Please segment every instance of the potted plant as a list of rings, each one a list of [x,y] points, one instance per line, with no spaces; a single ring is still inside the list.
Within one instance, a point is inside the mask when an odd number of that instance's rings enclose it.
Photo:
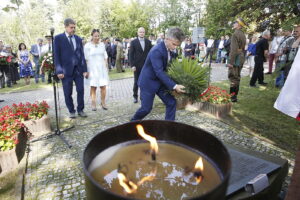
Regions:
[[[18,162],[21,160],[25,153],[25,149],[27,140],[27,133],[26,128],[19,118],[18,120],[18,114],[14,113],[10,107],[7,106],[0,109],[0,143],[0,171],[1,173],[9,171],[14,169],[18,166]]]
[[[19,113],[19,117],[20,119],[28,129],[29,132],[35,137],[37,137],[47,133],[51,132],[50,121],[48,114],[49,105],[44,101],[40,102],[36,102],[32,104],[28,102],[25,104],[21,103],[17,105],[13,104],[12,108],[15,113]]]
[[[204,92],[199,95],[198,103],[196,103],[197,106],[199,110],[213,115],[218,118],[221,118],[231,113],[232,107],[231,98],[232,94],[230,94],[225,90],[222,89],[216,86],[215,86],[210,85]]]
[[[175,93],[175,96],[177,100],[177,104],[184,108],[187,103],[192,103],[196,101],[197,101],[199,92],[204,91],[204,90],[207,86],[208,74],[208,68],[203,66],[204,65],[200,64],[195,60],[184,58],[181,61],[177,59],[173,61],[168,69],[168,73],[169,75],[175,82],[185,86],[185,93],[179,95]]]

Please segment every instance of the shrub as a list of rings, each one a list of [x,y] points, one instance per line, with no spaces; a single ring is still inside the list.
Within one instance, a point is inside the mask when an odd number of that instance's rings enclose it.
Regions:
[[[181,95],[185,96],[192,101],[196,101],[199,97],[199,93],[201,93],[207,87],[208,75],[208,68],[204,67],[195,60],[184,58],[183,58],[181,62],[179,59],[177,59],[173,61],[168,69],[168,73],[171,78],[177,83],[185,86],[185,91],[186,92]]]

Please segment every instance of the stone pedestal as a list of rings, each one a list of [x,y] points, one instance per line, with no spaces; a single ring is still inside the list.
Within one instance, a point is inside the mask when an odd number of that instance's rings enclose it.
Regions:
[[[184,109],[185,109],[188,104],[190,104],[190,101],[186,98],[177,98],[176,101],[176,108],[177,110]]]
[[[4,172],[10,171],[16,168],[17,168],[18,164],[18,159],[16,153],[16,148],[13,148],[13,149],[5,151],[0,151],[0,172],[2,173],[6,173]]]
[[[207,102],[195,102],[197,103],[193,103],[193,106],[199,109],[199,111],[201,111],[212,115],[216,117],[217,118],[222,118],[230,114],[231,114],[232,110],[232,103],[224,104],[215,104]]]
[[[232,171],[229,183],[227,190],[227,195],[226,200],[272,200],[278,199],[277,197],[282,187],[284,180],[287,175],[288,171],[288,161],[277,157],[269,156],[269,155],[235,146],[226,144],[230,154],[232,162]],[[251,180],[258,176],[260,174],[266,174],[268,178],[269,185],[261,191],[257,193],[250,193],[245,190],[245,185]]]
[[[32,138],[36,138],[41,136],[43,135],[51,132],[50,121],[50,119],[48,115],[46,115],[41,118],[36,120],[32,120],[24,121],[24,125],[28,128],[28,131],[32,134]]]
[[[18,141],[19,141],[13,149],[6,151],[0,151],[0,173],[2,174],[13,170],[17,168],[19,163],[22,159],[24,157],[27,144],[28,136],[26,132],[22,129],[18,135]]]

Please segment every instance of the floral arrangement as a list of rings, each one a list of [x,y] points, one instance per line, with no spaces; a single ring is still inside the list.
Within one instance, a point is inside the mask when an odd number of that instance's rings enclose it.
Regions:
[[[13,56],[8,56],[6,53],[2,52],[1,51],[0,58],[0,64],[2,65],[6,65],[12,62],[12,60]]]
[[[46,101],[41,101],[43,102],[36,102],[32,104],[28,102],[26,104],[20,103],[17,105],[18,104],[13,104],[11,108],[13,113],[16,114],[21,121],[32,120],[34,120],[42,118],[43,116],[48,114],[49,105],[48,105]]]
[[[43,73],[46,72],[51,72],[49,73],[53,72],[54,68],[53,59],[52,52],[48,52],[43,56],[41,57],[39,63],[40,61],[41,66],[41,70]]]
[[[0,110],[1,113],[0,118],[0,151],[5,151],[13,149],[19,141],[18,140],[18,135],[21,131],[22,128],[24,128],[24,124],[20,121],[8,106],[5,107]]]
[[[36,102],[32,104],[30,103],[23,104],[23,103],[18,104],[14,104],[10,107],[11,106],[6,106],[0,109],[0,151],[4,151],[13,149],[18,143],[18,135],[23,129],[27,134],[27,130],[22,121],[39,119],[48,113],[49,105],[44,101],[40,102]]]
[[[231,102],[231,96],[234,94],[229,94],[227,91],[220,88],[216,86],[210,86],[202,93],[201,93],[199,97],[201,102],[208,102],[216,104],[226,104]]]
[[[185,97],[192,101],[197,101],[199,93],[199,91],[204,91],[207,85],[208,73],[208,68],[198,63],[197,60],[190,59],[186,58],[184,58],[181,60],[177,59],[172,62],[168,68],[168,75],[177,83],[181,84],[185,86],[185,93],[179,96]]]

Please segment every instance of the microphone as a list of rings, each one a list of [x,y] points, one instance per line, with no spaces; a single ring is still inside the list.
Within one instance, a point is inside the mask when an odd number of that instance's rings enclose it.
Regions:
[[[53,36],[55,30],[52,26],[50,29],[51,36]]]

